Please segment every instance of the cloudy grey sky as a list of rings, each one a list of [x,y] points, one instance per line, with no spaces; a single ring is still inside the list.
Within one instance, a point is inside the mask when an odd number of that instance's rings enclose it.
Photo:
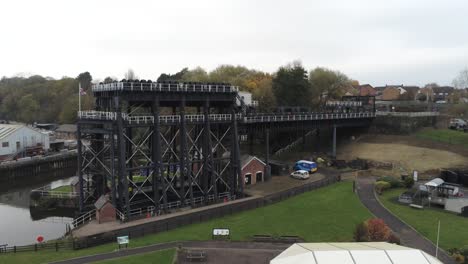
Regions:
[[[75,76],[82,71],[90,71],[94,78],[102,79],[107,76],[122,78],[128,68],[132,68],[140,78],[155,80],[161,72],[174,73],[185,67],[192,68],[198,66],[210,70],[221,64],[238,64],[273,73],[278,67],[294,60],[300,60],[306,68],[311,69],[318,65],[342,71],[352,78],[375,85],[394,84],[421,85],[433,81],[443,84],[450,84],[459,71],[468,66],[468,0],[362,0],[358,1],[318,0],[231,0],[144,1],[96,0],[55,1],[49,0],[1,0],[0,5],[0,76],[9,76],[21,73],[39,74],[59,78],[63,76]]]

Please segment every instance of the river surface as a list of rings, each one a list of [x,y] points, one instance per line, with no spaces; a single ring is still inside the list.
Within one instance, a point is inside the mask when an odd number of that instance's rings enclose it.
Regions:
[[[29,206],[30,202],[30,190],[49,184],[51,184],[51,188],[55,188],[60,186],[69,184],[73,177],[71,177],[36,186],[20,188],[9,192],[4,192],[0,194],[0,244],[8,244],[8,246],[18,245],[16,246],[31,244],[35,243],[38,236],[43,236],[45,241],[60,238],[66,233],[66,225],[72,221],[72,217],[54,216],[45,216],[41,214],[34,213],[34,218],[33,213]],[[62,213],[54,212],[48,212],[44,215],[63,215]],[[38,220],[33,219],[43,218]]]

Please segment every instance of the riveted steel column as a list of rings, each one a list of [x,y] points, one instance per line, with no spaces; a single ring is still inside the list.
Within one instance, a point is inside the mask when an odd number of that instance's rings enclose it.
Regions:
[[[129,192],[128,180],[127,176],[126,157],[126,148],[125,139],[123,133],[124,128],[122,115],[121,108],[119,108],[119,112],[117,114],[117,126],[119,142],[119,162],[120,166],[119,175],[119,193],[122,206],[126,219],[129,219],[130,215]]]
[[[269,128],[266,128],[266,153],[265,164],[266,162],[265,171],[265,181],[266,181],[270,180],[270,176],[271,172],[269,162],[269,157],[270,153],[269,146],[270,143],[269,136],[270,133]]]
[[[111,173],[111,189],[112,203],[115,209],[116,207],[117,209],[117,204],[116,179],[115,175],[116,171],[115,166],[115,152],[114,154],[115,147],[114,128],[114,124],[112,127],[112,131],[109,135],[110,145],[110,153]]]
[[[182,95],[180,106],[180,155],[179,153],[180,161],[180,191],[179,189],[182,205],[186,204],[185,203],[185,179],[188,175],[187,170],[187,161],[188,157],[187,152],[187,142],[185,113],[185,97],[186,96]],[[190,182],[190,188],[191,186],[191,180]],[[192,198],[193,200],[193,193]]]
[[[161,148],[160,128],[159,111],[159,98],[154,98],[152,108],[154,122],[153,126],[152,145],[152,156],[153,170],[152,181],[153,199],[155,203],[156,208],[159,209],[160,207],[160,194],[159,190],[160,186],[162,187],[164,208],[166,207],[167,201],[167,196],[165,192],[164,183],[164,179],[161,178],[161,169],[162,165]]]
[[[333,140],[332,145],[332,155],[333,159],[336,159],[336,125],[333,125],[333,135],[332,142]]]
[[[208,202],[208,196],[209,192],[208,191],[210,188],[208,182],[210,182],[214,197],[217,199],[218,194],[215,173],[213,172],[214,168],[213,164],[213,160],[211,136],[211,126],[209,118],[210,108],[210,100],[208,96],[205,100],[204,113],[204,133],[203,148],[202,148],[204,160],[203,175],[203,181],[205,197],[205,202]]]
[[[84,186],[83,181],[82,160],[82,142],[81,125],[79,121],[77,124],[77,141],[78,161],[78,168],[79,188],[79,208],[80,212],[83,212],[84,206],[84,194],[83,190]]]
[[[231,109],[232,129],[232,133],[231,156],[232,171],[231,180],[231,195],[237,195],[241,197],[243,196],[243,185],[241,181],[241,173],[240,156],[239,141],[237,127],[236,113],[234,108]],[[242,184],[237,184],[240,182]]]

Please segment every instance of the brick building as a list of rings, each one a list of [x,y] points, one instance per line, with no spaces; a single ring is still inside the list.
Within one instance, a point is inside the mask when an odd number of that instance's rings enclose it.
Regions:
[[[264,181],[265,168],[266,164],[265,162],[254,156],[247,155],[243,155],[241,158],[241,174],[243,178],[244,185],[249,185]]]
[[[116,210],[110,201],[108,196],[107,195],[103,195],[95,202],[96,214],[96,219],[98,223],[111,222],[116,220]]]

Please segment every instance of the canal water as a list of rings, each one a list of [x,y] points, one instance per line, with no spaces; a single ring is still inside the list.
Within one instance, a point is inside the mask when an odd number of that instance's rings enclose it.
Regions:
[[[37,212],[29,207],[30,203],[30,190],[46,185],[46,183],[37,186],[25,187],[14,190],[15,191],[4,192],[0,194],[0,245],[5,244],[9,246],[15,246],[26,245],[35,243],[38,236],[43,236],[45,241],[60,238],[66,233],[66,225],[72,222],[72,212],[68,211],[61,211]],[[51,188],[55,188],[60,186],[69,184],[73,177],[50,182]]]

